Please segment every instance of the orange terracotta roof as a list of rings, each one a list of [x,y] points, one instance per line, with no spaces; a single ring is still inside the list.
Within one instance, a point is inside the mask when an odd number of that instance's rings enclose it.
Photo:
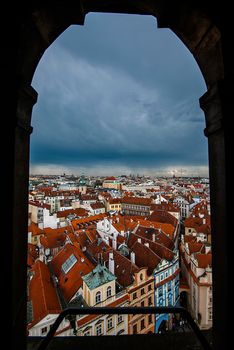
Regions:
[[[131,204],[140,205],[150,206],[152,203],[152,199],[148,198],[136,197],[124,197],[123,199],[122,197],[121,203]]]
[[[64,243],[66,239],[66,233],[62,232],[58,232],[56,228],[55,231],[49,232],[44,235],[40,236],[40,242],[44,247],[45,248],[52,248],[61,247]]]
[[[164,202],[160,204],[152,204],[151,206],[152,210],[156,211],[160,210],[161,211],[174,212],[178,212],[176,213],[180,212],[180,210],[177,206],[176,204],[172,203],[166,203]]]
[[[27,266],[31,267],[34,263],[35,261],[39,256],[39,252],[37,247],[33,244],[28,243],[27,258]]]
[[[104,204],[100,202],[95,202],[97,203],[90,204],[90,206],[93,210],[98,209],[104,209],[105,208]]]
[[[200,228],[200,227],[204,225],[209,225],[210,227],[210,216],[208,215],[204,215],[204,217],[194,216],[196,217],[191,216],[185,219],[184,224],[184,226],[189,228],[191,227],[196,229],[196,230]]]
[[[135,261],[137,266],[140,267],[144,267],[148,268],[148,275],[151,275],[153,271],[161,261],[160,257],[156,254],[148,247],[136,241],[132,246],[131,248],[135,253]]]
[[[108,204],[120,204],[122,199],[123,198],[111,198],[113,197],[109,198],[108,202],[110,203]]]
[[[126,287],[130,285],[134,282],[134,273],[139,272],[140,269],[134,264],[126,257],[120,254],[118,251],[114,250],[109,250],[109,251],[103,254],[104,261],[107,267],[108,265],[109,267],[109,255],[111,251],[113,254],[114,264],[114,273],[117,278],[118,283],[122,286]]]
[[[62,217],[66,218],[68,215],[73,214],[73,215],[85,217],[89,215],[88,214],[89,212],[83,208],[79,208],[75,209],[69,209],[62,211],[58,211],[57,213],[57,217],[60,218],[64,218]]]
[[[54,285],[53,285],[48,267],[48,266],[39,260],[33,265],[31,271],[33,275],[29,283],[29,298],[32,302],[33,310],[33,321],[27,326],[30,328],[36,324],[46,316],[49,314],[57,314],[61,312],[61,308],[59,302]]]
[[[190,254],[198,252],[201,252],[204,246],[204,244],[199,242],[188,242],[189,255]]]
[[[176,227],[178,221],[173,215],[166,211],[162,210],[155,210],[149,217],[148,219],[151,221],[157,222],[170,224]]]
[[[160,229],[172,239],[173,239],[174,228],[173,225],[165,223],[149,221],[150,220],[138,220],[139,224],[142,226],[147,227],[151,227],[155,228]]]
[[[31,205],[42,208],[46,208],[46,209],[50,210],[50,205],[48,204],[42,203],[38,201],[34,201],[30,200],[29,203]]]
[[[43,230],[39,228],[37,224],[33,222],[28,226],[28,232],[31,232],[32,234],[32,236],[39,235],[43,234]]]
[[[131,248],[138,239],[139,237],[141,240],[142,244],[148,243],[149,244],[149,248],[158,256],[162,259],[166,259],[168,261],[172,261],[175,255],[172,250],[165,246],[164,245],[163,239],[158,238],[160,239],[156,242],[154,242],[150,239],[148,239],[142,236],[143,235],[138,235],[136,231],[136,234],[131,234],[129,239],[128,242],[128,246]],[[174,247],[173,241],[172,243],[172,247]]]
[[[93,222],[97,222],[104,219],[107,215],[106,213],[102,213],[102,214],[95,215],[84,218],[76,219],[71,221],[72,226],[74,230],[76,230],[80,228],[84,228],[81,226],[84,224],[88,224]]]
[[[54,272],[58,279],[60,287],[66,301],[69,302],[70,300],[83,284],[82,277],[87,274],[93,270],[94,266],[88,259],[81,250],[78,245],[74,245],[67,243],[52,260],[52,264]],[[65,274],[62,270],[62,266],[65,262],[72,254],[74,255],[77,260],[71,269]]]
[[[210,253],[206,254],[196,254],[196,259],[198,263],[198,267],[201,268],[207,268],[209,265],[211,268],[212,264],[212,254]]]
[[[161,244],[167,248],[168,248],[171,250],[175,249],[174,248],[174,243],[172,239],[165,234],[162,230],[155,228],[150,227],[146,227],[139,225],[135,233],[135,234],[139,236],[147,239],[151,241],[154,241],[154,239],[156,243]]]

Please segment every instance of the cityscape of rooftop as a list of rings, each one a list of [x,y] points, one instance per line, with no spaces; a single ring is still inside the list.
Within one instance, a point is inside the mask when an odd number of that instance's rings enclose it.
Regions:
[[[39,93],[39,99],[33,111],[29,187],[28,217],[27,294],[27,329],[29,337],[46,336],[60,313],[68,307],[141,307],[158,306],[172,307],[181,306],[188,310],[199,330],[211,330],[213,318],[212,293],[212,260],[210,214],[210,195],[208,169],[207,142],[203,134],[204,116],[198,105],[198,99],[205,91],[205,83],[198,66],[191,54],[179,39],[168,29],[158,31],[155,18],[144,16],[88,14],[84,28],[72,27],[66,30],[45,53],[34,75],[33,85]],[[191,332],[191,327],[185,318],[178,314],[126,315],[90,315],[75,315],[73,319],[65,318],[56,331],[55,336],[90,336],[136,334],[155,334],[179,332]]]

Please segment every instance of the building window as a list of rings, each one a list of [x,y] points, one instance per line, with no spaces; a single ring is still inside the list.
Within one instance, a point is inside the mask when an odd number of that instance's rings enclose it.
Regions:
[[[171,291],[171,282],[168,282],[167,288],[168,286],[168,291]]]
[[[160,275],[160,280],[163,280],[163,274]]]
[[[151,306],[152,304],[152,299],[151,295],[148,299],[148,305]]]
[[[96,335],[98,336],[102,335],[102,325],[100,324],[96,326]]]
[[[143,318],[141,321],[141,329],[142,331],[145,327],[145,320]]]
[[[141,303],[141,307],[144,307],[144,299]]]
[[[137,293],[135,291],[133,294],[133,300],[137,298]]]
[[[47,327],[43,327],[41,330],[41,334],[46,334],[47,332]]]
[[[152,285],[151,283],[148,287],[148,291],[151,291],[152,289]]]
[[[148,324],[151,324],[152,322],[152,315],[150,315],[152,314],[148,315]]]
[[[145,291],[143,287],[141,290],[141,295],[144,295],[145,293]]]
[[[162,297],[163,293],[162,287],[159,287],[158,292],[158,296],[161,297]]]
[[[107,328],[109,331],[112,327],[113,329],[113,319],[112,318],[108,318],[107,323]]]
[[[95,303],[97,303],[101,302],[101,293],[99,290],[96,294],[95,299]]]
[[[117,320],[118,324],[122,322],[123,322],[123,316],[122,315],[118,315],[118,319]]]
[[[92,334],[90,333],[92,332],[88,331],[84,333],[84,336],[90,336]]]
[[[107,289],[107,298],[111,297],[111,296],[112,290],[111,292],[111,287],[110,285]]]
[[[133,326],[133,334],[137,334],[137,324],[136,324],[134,325]]]

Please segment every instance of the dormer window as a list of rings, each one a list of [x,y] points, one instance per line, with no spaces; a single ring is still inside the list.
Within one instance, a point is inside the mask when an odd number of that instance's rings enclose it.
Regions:
[[[99,290],[96,294],[95,298],[95,302],[96,304],[100,302],[101,302],[101,293]]]

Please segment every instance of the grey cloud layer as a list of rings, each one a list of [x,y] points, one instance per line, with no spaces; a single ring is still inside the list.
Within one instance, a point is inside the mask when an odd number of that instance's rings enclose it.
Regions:
[[[143,18],[148,32],[141,32],[140,17],[113,16],[111,24],[108,17],[101,21],[99,15],[94,17],[94,22],[87,23],[87,32],[83,27],[76,40],[74,35],[78,28],[71,28],[45,53],[35,75],[33,85],[39,93],[39,100],[34,110],[33,117],[34,134],[32,138],[31,159],[33,166],[40,163],[76,166],[110,163],[114,165],[128,165],[140,167],[166,166],[172,164],[203,165],[207,162],[207,147],[202,131],[204,127],[203,116],[198,105],[198,98],[204,91],[204,83],[198,74],[198,69],[190,55],[174,35],[168,31],[163,31],[163,40],[160,40],[155,21]],[[120,39],[113,41],[113,36],[117,35],[117,27],[123,42],[121,48]],[[152,40],[158,43],[157,49],[152,49]],[[121,30],[116,26],[120,18]],[[107,39],[105,47],[102,35]],[[145,48],[145,52],[139,51],[139,47]],[[109,26],[109,31],[105,30],[105,24]],[[150,42],[142,39],[151,37]],[[171,57],[172,49],[176,57]],[[162,46],[165,52],[162,56]]]

